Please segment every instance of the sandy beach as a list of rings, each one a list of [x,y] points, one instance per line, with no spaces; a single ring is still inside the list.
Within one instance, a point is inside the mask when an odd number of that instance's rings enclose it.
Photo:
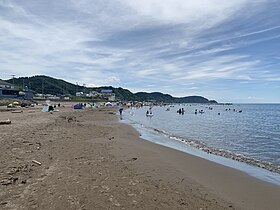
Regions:
[[[75,110],[68,108],[60,108],[60,112],[50,113],[43,113],[40,106],[13,113],[2,108],[0,114],[0,120],[11,119],[11,124],[0,126],[0,209],[141,209],[195,209],[200,210],[211,209],[215,210],[224,209],[236,209],[269,210],[279,209],[280,203],[280,186],[264,182],[233,169],[190,155],[146,141],[139,137],[139,133],[128,125],[120,123],[114,108],[107,108],[80,110]]]

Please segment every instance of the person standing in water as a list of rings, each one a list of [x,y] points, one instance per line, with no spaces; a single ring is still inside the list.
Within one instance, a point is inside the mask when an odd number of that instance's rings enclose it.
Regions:
[[[120,108],[119,110],[119,114],[122,115],[123,108]]]

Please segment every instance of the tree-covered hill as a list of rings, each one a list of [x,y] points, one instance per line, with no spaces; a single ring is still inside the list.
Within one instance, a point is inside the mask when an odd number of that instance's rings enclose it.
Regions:
[[[35,75],[37,76],[15,78],[7,80],[6,81],[15,85],[22,89],[26,86],[35,93],[45,94],[60,95],[74,95],[78,92],[90,93],[88,92],[93,91],[99,92],[104,89],[111,89],[116,96],[116,99],[124,101],[154,101],[168,103],[218,103],[213,100],[209,100],[201,96],[174,97],[168,94],[164,94],[159,92],[148,93],[144,92],[139,92],[134,94],[127,89],[120,88],[115,88],[111,86],[90,88],[76,84],[69,83],[61,79],[58,79],[42,75]]]
[[[134,94],[127,89],[124,89],[120,87],[116,88],[115,88],[111,86],[104,86],[100,87],[88,88],[89,90],[93,90],[97,92],[100,92],[102,90],[112,90],[115,94],[117,99],[121,100],[122,101],[139,101],[140,99]]]
[[[172,97],[172,96],[168,94],[164,94],[159,92],[148,93],[144,92],[139,92],[134,94],[139,98],[144,101],[153,101],[151,100],[159,101],[167,103],[217,103],[217,102],[213,100],[211,101],[201,96],[196,96],[178,97]]]
[[[207,98],[200,96],[186,96],[188,97],[174,98],[177,103],[217,103],[216,101],[212,100],[208,100]]]
[[[71,95],[75,95],[76,91],[81,91],[85,88],[82,86],[73,84],[60,79],[57,79],[50,77],[42,75],[36,75],[38,76],[27,77],[23,77],[11,79],[6,81],[13,84],[13,83],[17,86],[24,89],[25,86],[29,86],[27,87],[32,91],[36,93],[46,94],[59,95],[65,95],[69,94]]]
[[[139,98],[144,101],[149,101],[154,100],[163,102],[167,103],[171,103],[174,102],[174,98],[170,95],[169,94],[165,94],[158,92],[149,93],[143,92],[139,92],[134,94]]]

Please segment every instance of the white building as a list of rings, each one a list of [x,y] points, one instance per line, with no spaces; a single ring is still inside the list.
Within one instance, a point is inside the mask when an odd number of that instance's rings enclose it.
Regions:
[[[13,89],[16,87],[14,85],[4,81],[0,79],[0,89]]]
[[[14,85],[11,84],[2,80],[0,80],[0,98],[15,98],[19,97],[19,90],[16,90]]]

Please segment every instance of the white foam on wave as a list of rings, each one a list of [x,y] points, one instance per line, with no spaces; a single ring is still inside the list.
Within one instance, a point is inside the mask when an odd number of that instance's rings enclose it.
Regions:
[[[159,133],[163,134],[169,138],[174,140],[186,143],[189,146],[191,146],[201,150],[207,153],[216,155],[235,160],[236,161],[242,162],[255,166],[268,170],[272,172],[280,174],[280,166],[270,162],[255,159],[255,158],[248,157],[242,154],[237,154],[231,151],[227,150],[219,149],[212,147],[208,146],[205,144],[199,141],[193,140],[186,138],[167,133],[167,132],[162,130],[156,129],[153,130]]]

